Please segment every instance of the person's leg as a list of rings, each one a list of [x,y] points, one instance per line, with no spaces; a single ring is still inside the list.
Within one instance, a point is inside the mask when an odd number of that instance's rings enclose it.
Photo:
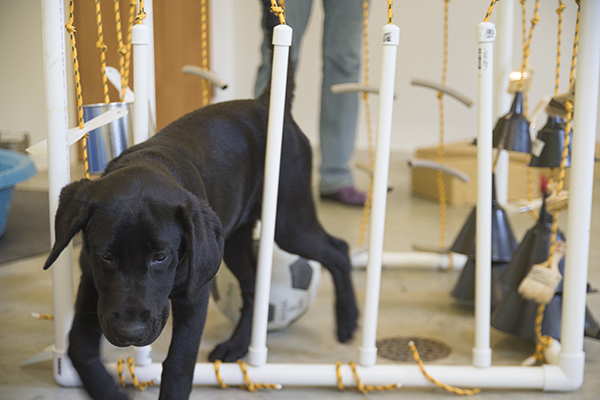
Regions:
[[[353,187],[353,179],[349,164],[352,154],[353,156],[359,95],[355,93],[345,94],[332,94],[330,88],[332,84],[358,82],[362,47],[361,42],[363,25],[362,20],[363,13],[362,0],[323,0],[325,17],[324,22],[323,45],[323,74],[320,125],[320,135],[322,160],[320,170],[321,175],[320,190],[322,195],[331,195],[346,187]]]
[[[271,4],[271,0],[262,0],[263,14],[262,24],[263,36],[263,41],[261,47],[262,60],[258,70],[255,86],[255,97],[260,96],[270,81],[272,65],[272,38],[273,28],[279,24],[279,20],[274,14],[270,12]],[[297,67],[299,51],[302,37],[309,19],[312,5],[312,0],[287,0],[285,3],[285,13],[286,23],[293,29],[292,44],[290,51],[290,60],[294,65],[294,72]]]

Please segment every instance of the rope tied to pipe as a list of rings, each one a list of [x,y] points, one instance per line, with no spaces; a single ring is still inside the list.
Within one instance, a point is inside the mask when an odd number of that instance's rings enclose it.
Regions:
[[[358,373],[356,365],[353,361],[348,363],[352,371],[354,379],[357,384],[357,388],[361,394],[366,394],[371,391],[383,391],[394,390],[398,388],[400,384],[380,385],[365,385],[362,381]],[[343,382],[341,374],[341,370],[342,362],[338,361],[336,364],[336,381],[338,390],[343,391],[347,389]]]
[[[135,373],[135,369],[132,357],[130,355],[127,359],[128,370],[132,378],[134,388],[140,391],[145,391],[149,386],[153,384],[153,381],[145,382],[140,382],[137,377]],[[124,360],[120,357],[117,362],[117,368],[118,378],[121,386],[124,387],[126,386],[123,369],[124,369]]]
[[[272,384],[256,383],[252,381],[247,370],[247,366],[245,362],[241,359],[237,361],[237,362],[243,375],[245,385],[241,385],[240,388],[245,388],[250,392],[254,392],[258,390],[265,389],[273,389],[277,390],[281,389],[282,385],[278,384]],[[220,366],[224,363],[220,360],[216,360],[213,364],[216,378],[219,385],[222,389],[226,389],[230,386],[223,380],[220,370]]]

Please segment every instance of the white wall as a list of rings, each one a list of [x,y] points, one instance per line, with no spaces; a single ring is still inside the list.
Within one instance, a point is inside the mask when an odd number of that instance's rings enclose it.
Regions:
[[[392,145],[394,149],[410,152],[419,147],[437,144],[439,130],[437,97],[434,91],[410,85],[411,78],[420,78],[440,82],[442,70],[443,19],[443,0],[427,0],[418,2],[395,2],[394,22],[401,30],[395,90],[400,95],[394,106]],[[256,69],[258,65],[261,39],[260,20],[261,7],[259,0],[217,0],[210,5],[215,8],[226,7],[234,14],[230,25],[225,18],[213,25],[214,32],[233,32],[235,52],[229,53],[225,60],[220,60],[220,48],[227,47],[225,43],[213,47],[213,68],[219,72],[219,65],[227,65],[235,83],[227,97],[252,97]],[[477,45],[475,35],[476,25],[484,19],[489,3],[479,0],[450,1],[449,10],[449,52],[447,85],[460,91],[476,102],[477,93]],[[318,104],[321,75],[321,42],[323,13],[320,0],[314,0],[313,11],[301,51],[294,110],[296,119],[314,144],[318,144]],[[543,1],[539,9],[540,21],[534,29],[530,60],[530,64],[535,71],[530,96],[530,112],[543,95],[553,95],[556,57],[557,15],[555,2]],[[476,135],[476,111],[474,107],[469,109],[449,97],[445,101],[445,137],[448,142],[473,139]],[[370,15],[370,36],[371,84],[379,83],[380,29],[387,21],[387,0],[371,0]],[[567,7],[563,14],[563,42],[560,93],[567,90],[576,12],[575,2],[565,1]],[[515,69],[519,69],[522,58],[521,29],[521,3],[513,0],[514,4],[514,39],[513,64]],[[368,145],[362,107],[359,113],[359,131],[357,146],[364,148]],[[527,2],[527,30],[533,15],[534,0]],[[491,22],[495,22],[500,7],[509,0],[498,2]],[[372,112],[377,113],[377,97],[372,95]],[[542,115],[537,124],[543,124],[546,118]]]
[[[394,22],[400,27],[401,33],[395,90],[400,95],[395,104],[392,143],[395,149],[411,151],[418,147],[436,144],[438,139],[438,114],[436,94],[432,91],[409,85],[412,78],[441,80],[443,0],[425,0],[417,2],[395,2]],[[46,138],[47,132],[43,85],[40,0],[3,1],[0,5],[0,129],[30,132],[33,143]],[[212,38],[213,69],[231,83],[231,87],[218,95],[219,99],[252,97],[261,39],[260,20],[260,0],[215,0],[211,3],[214,34]],[[449,60],[447,84],[476,100],[477,86],[475,25],[483,19],[489,3],[479,0],[450,1]],[[318,104],[320,86],[322,13],[320,0],[314,0],[313,14],[303,42],[294,109],[296,118],[314,144],[318,144]],[[536,73],[530,95],[531,108],[544,94],[553,94],[556,44],[556,2],[542,1],[540,9],[541,22],[535,28],[530,62]],[[448,98],[446,102],[446,141],[467,140],[476,136],[476,112]],[[371,83],[379,82],[380,29],[386,22],[386,0],[371,0],[370,31]],[[575,17],[574,1],[565,1],[563,54],[560,91],[566,91],[567,87]],[[515,3],[515,21],[513,66],[518,69],[521,59],[521,31],[520,2]],[[358,147],[366,147],[366,132],[362,109],[359,119]],[[528,27],[532,17],[534,0],[528,1]],[[376,96],[373,96],[373,113],[377,112]],[[36,164],[43,167],[44,160],[36,160]],[[496,6],[501,7],[506,0]]]

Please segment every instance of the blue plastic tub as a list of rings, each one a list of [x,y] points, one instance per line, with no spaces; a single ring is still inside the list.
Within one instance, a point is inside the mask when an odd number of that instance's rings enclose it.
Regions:
[[[17,183],[27,180],[36,174],[36,169],[32,161],[26,155],[8,150],[0,149],[0,236],[2,236],[5,230],[8,217],[12,203],[15,187]]]

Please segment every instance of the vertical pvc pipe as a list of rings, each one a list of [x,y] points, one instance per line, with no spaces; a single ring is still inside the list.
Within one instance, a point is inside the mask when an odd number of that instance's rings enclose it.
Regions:
[[[132,42],[133,48],[134,70],[133,72],[135,97],[134,101],[133,130],[133,136],[134,144],[138,144],[149,138],[149,114],[148,81],[149,45],[150,33],[149,28],[142,24],[135,24],[132,29]]]
[[[377,354],[376,339],[381,274],[383,251],[383,244],[388,176],[394,90],[397,47],[399,43],[399,27],[390,23],[382,28],[382,45],[381,80],[379,98],[378,128],[375,159],[372,206],[371,205],[371,226],[367,274],[364,314],[362,344],[359,348],[360,358],[360,364],[364,366],[370,366],[375,364]]]
[[[512,69],[512,64],[514,20],[514,0],[502,0],[496,5],[495,12],[498,17],[497,19],[498,33],[494,46],[495,50],[494,63],[495,78],[494,97],[495,98],[493,115],[496,119],[508,111],[512,101],[511,96],[507,91],[509,83],[509,76]],[[497,201],[501,205],[505,205],[508,200],[509,158],[509,153],[502,149],[495,172]]]
[[[478,367],[489,367],[491,363],[490,332],[491,282],[491,249],[492,161],[492,140],[493,118],[492,114],[493,96],[493,43],[496,32],[494,24],[489,22],[483,22],[477,25],[479,86],[478,91],[478,124],[477,147],[477,176],[476,243],[476,267],[475,314],[475,346],[473,350],[473,364]]]
[[[68,108],[66,71],[64,5],[62,0],[44,0],[42,4],[42,17],[44,78],[48,127],[48,158],[50,229],[51,244],[55,243],[54,219],[58,206],[60,192],[63,187],[70,183],[70,166],[68,136]],[[74,298],[74,291],[72,261],[72,245],[68,245],[52,266],[54,325],[55,342],[53,352],[53,367],[55,380],[60,384],[67,385],[79,379],[66,355],[68,345],[67,336],[72,323]]]
[[[261,366],[266,363],[267,357],[266,337],[268,320],[268,311],[275,230],[281,152],[288,67],[288,57],[292,39],[292,28],[286,25],[279,25],[274,28],[273,35],[273,56],[270,101],[266,153],[261,220],[261,237],[259,246],[252,329],[249,351],[249,363],[254,366]]]
[[[600,61],[600,1],[581,1],[580,36],[577,67],[577,78],[575,94],[575,108],[573,130],[577,134],[573,136],[570,191],[569,199],[567,236],[569,248],[566,256],[561,334],[562,350],[559,356],[559,365],[565,371],[573,371],[579,380],[583,380],[584,355],[583,350],[583,333],[585,318],[587,273],[589,256],[590,226],[593,189],[594,154],[596,134]]]
[[[145,0],[144,7],[146,13],[145,24],[149,31],[148,36],[148,93],[149,115],[149,120],[152,124],[149,131],[149,135],[155,133],[157,124],[156,121],[156,99],[155,76],[155,57],[154,38],[153,7],[153,0]]]

